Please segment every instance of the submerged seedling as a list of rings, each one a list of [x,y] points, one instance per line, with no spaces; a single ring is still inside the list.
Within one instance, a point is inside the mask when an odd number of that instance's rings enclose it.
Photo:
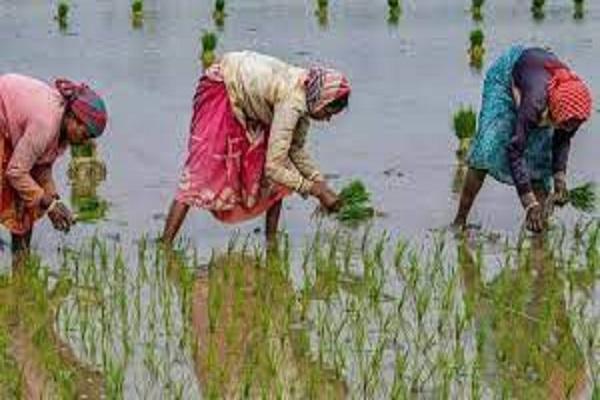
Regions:
[[[55,17],[55,18],[58,22],[60,29],[63,30],[67,28],[68,24],[68,16],[70,8],[68,3],[64,0],[61,0],[58,4],[57,9],[57,13]]]
[[[484,42],[485,36],[481,29],[474,29],[470,34],[469,41],[470,39],[470,47],[469,51],[470,59],[470,65],[478,70],[482,69],[485,52]]]
[[[212,32],[205,32],[201,38],[202,49],[202,53],[201,57],[204,68],[207,68],[214,63],[215,59],[215,51],[218,41],[216,34]]]

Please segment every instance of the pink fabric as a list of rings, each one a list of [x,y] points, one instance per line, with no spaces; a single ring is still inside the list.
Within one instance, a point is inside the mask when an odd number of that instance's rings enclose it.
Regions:
[[[10,159],[3,160],[2,179],[16,190],[19,198],[30,208],[35,208],[44,193],[44,188],[32,177],[31,172],[36,166],[46,165],[51,166],[54,162],[65,150],[66,145],[59,144],[60,129],[64,112],[64,103],[61,95],[56,89],[38,80],[17,74],[0,75],[0,134],[11,148],[11,152],[4,152],[5,159],[10,153]]]
[[[222,81],[212,80],[204,76],[199,83],[194,100],[194,107],[188,149],[188,155],[175,199],[188,205],[210,210],[216,218],[223,222],[232,223],[244,221],[258,216],[292,191],[281,186],[267,183],[264,177],[264,170],[269,128],[265,126],[260,127],[266,132],[261,139],[251,145],[243,127],[236,119],[231,106],[225,85]]]

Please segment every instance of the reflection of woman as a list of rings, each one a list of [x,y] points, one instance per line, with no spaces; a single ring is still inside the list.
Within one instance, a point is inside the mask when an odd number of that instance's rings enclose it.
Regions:
[[[83,144],[101,135],[105,127],[107,115],[104,103],[98,95],[85,85],[78,85],[65,80],[58,80],[53,87],[27,76],[12,74],[0,75],[0,159],[2,159],[0,193],[0,222],[12,233],[13,262],[16,258],[14,253],[25,254],[29,248],[33,225],[46,211],[55,228],[62,231],[68,231],[73,222],[73,216],[66,206],[60,202],[52,176],[52,165],[69,144]]]
[[[516,186],[527,217],[527,227],[533,231],[542,231],[544,224],[544,200],[554,181],[554,200],[559,206],[567,202],[566,170],[571,139],[582,123],[591,116],[591,95],[585,83],[552,53],[543,49],[515,46],[503,54],[488,71],[484,83],[482,109],[480,114],[478,131],[471,148],[468,161],[469,168],[454,225],[461,226],[465,224],[472,205],[487,175],[491,175],[498,181]]]
[[[227,260],[221,258],[208,277],[201,278],[196,281],[193,291],[192,320],[197,348],[195,360],[197,374],[205,397],[232,398],[304,398],[337,399],[346,398],[347,390],[345,384],[312,360],[308,353],[306,332],[297,328],[292,330],[295,294],[290,284],[280,272],[270,267],[258,267],[248,258],[233,256]]]
[[[564,296],[564,283],[543,244],[543,238],[533,239],[529,263],[525,261],[515,270],[504,269],[491,283],[484,282],[468,248],[464,245],[459,248],[459,257],[467,304],[473,307],[476,328],[481,332],[476,335],[486,339],[480,347],[485,354],[479,354],[484,361],[495,356],[495,364],[486,366],[486,372],[491,371],[497,380],[492,386],[510,391],[506,393],[510,398],[577,399],[583,398],[586,390],[587,380],[584,357],[573,335],[572,327],[567,314]]]
[[[309,119],[328,120],[347,106],[351,89],[346,78],[334,70],[315,68],[308,70],[292,66],[274,58],[247,51],[229,53],[207,70],[200,80],[195,98],[187,158],[178,190],[169,212],[163,236],[166,243],[172,242],[191,206],[209,210],[219,220],[228,223],[240,222],[267,212],[267,239],[272,239],[277,229],[282,199],[292,191],[316,197],[326,209],[335,209],[339,203],[336,195],[326,184],[324,179],[304,149],[305,140],[309,127]]]

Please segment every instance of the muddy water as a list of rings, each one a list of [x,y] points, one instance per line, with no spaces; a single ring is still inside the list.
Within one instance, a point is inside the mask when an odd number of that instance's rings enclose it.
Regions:
[[[229,1],[226,25],[220,36],[219,51],[249,48],[269,53],[299,64],[323,62],[340,68],[349,74],[354,90],[350,111],[329,125],[316,125],[311,137],[311,149],[325,173],[342,176],[333,183],[340,186],[346,178],[358,177],[367,181],[375,193],[376,201],[389,216],[379,222],[380,226],[410,236],[450,222],[457,201],[451,192],[455,142],[449,127],[452,112],[462,103],[478,106],[482,76],[468,68],[465,50],[472,25],[465,5],[431,0],[405,2],[403,15],[397,28],[386,25],[386,2],[332,1],[328,29],[319,28],[310,1]],[[210,2],[176,1],[167,3],[145,1],[147,13],[143,29],[132,30],[127,2],[103,1],[77,2],[72,6],[70,26],[66,34],[61,34],[52,18],[54,11],[50,4],[31,1],[12,2],[0,0],[0,37],[2,44],[0,71],[18,71],[43,78],[66,76],[91,81],[107,98],[111,116],[110,128],[100,147],[109,167],[109,176],[100,191],[112,203],[109,221],[92,228],[77,228],[72,236],[82,236],[97,228],[118,240],[145,231],[158,231],[175,186],[184,153],[194,85],[200,73],[198,60],[199,36],[203,29],[212,29]],[[550,45],[588,79],[596,94],[600,81],[594,67],[600,62],[600,32],[594,28],[600,19],[600,6],[588,1],[586,18],[580,23],[572,20],[572,1],[549,1],[545,22],[533,23],[527,4],[512,0],[486,6],[484,26],[487,51],[486,66],[510,43],[521,42]],[[522,215],[514,209],[519,205],[512,189],[492,182],[488,183],[472,215],[476,221],[496,231],[514,231]],[[598,124],[594,119],[576,138],[570,166],[574,179],[600,179],[595,153],[600,137],[593,134]],[[185,231],[202,249],[223,244],[229,231],[198,211],[186,222]],[[305,222],[314,204],[295,197],[287,202],[284,225],[295,237],[301,237],[315,228]],[[47,254],[51,254],[59,235],[43,222],[34,241]],[[66,194],[65,160],[58,169],[59,180]],[[260,220],[241,227],[246,233],[263,224]],[[560,212],[560,218],[574,218],[569,212]]]

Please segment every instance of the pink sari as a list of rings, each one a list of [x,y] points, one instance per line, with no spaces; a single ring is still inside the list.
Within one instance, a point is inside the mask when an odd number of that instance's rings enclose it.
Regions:
[[[218,220],[228,223],[235,223],[251,219],[260,215],[292,192],[288,188],[266,181],[264,173],[269,127],[259,126],[263,133],[252,144],[248,139],[245,129],[235,117],[232,109],[224,82],[204,75],[199,82],[194,100],[193,112],[187,157],[175,199],[188,205],[209,210]]]

